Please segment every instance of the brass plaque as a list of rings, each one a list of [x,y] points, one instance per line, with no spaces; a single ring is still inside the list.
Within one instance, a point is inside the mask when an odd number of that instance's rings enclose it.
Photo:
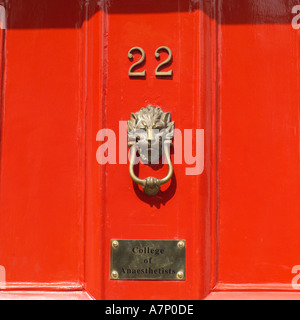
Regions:
[[[172,280],[181,281],[185,280],[185,262],[186,240],[111,240],[111,272],[110,276],[112,280]]]

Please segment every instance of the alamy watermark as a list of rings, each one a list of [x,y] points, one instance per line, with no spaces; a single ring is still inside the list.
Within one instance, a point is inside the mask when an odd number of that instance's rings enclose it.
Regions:
[[[0,265],[0,290],[4,290],[6,287],[6,272],[5,267]]]
[[[0,29],[6,29],[7,27],[7,23],[6,10],[4,6],[2,5],[0,5]]]
[[[204,169],[204,129],[185,129],[182,131],[178,129],[174,129],[174,164],[185,164],[186,166],[185,171],[186,175],[199,175],[203,173]],[[97,148],[96,157],[97,161],[100,165],[111,164],[128,164],[130,160],[130,152],[136,152],[136,147],[134,146],[128,149],[127,126],[127,121],[120,121],[119,124],[118,140],[117,135],[112,129],[101,129],[97,134],[96,141],[103,143]],[[159,149],[163,147],[158,141],[153,141],[151,146],[147,145],[148,147],[154,155],[160,153]],[[143,164],[147,163],[147,159],[140,158],[142,157],[137,155],[135,164],[141,161]],[[136,138],[143,140],[143,132],[137,132]],[[153,130],[153,137],[159,136],[154,128]],[[164,157],[162,157],[162,163],[166,163]],[[155,161],[151,161],[151,164],[155,164]],[[156,157],[156,161],[159,161],[158,157]],[[163,148],[169,147],[165,145]]]
[[[295,14],[295,15],[292,20],[292,28],[296,30],[299,30],[300,28],[300,5],[295,5],[292,9],[292,13]]]
[[[295,276],[292,280],[292,285],[293,289],[298,290],[300,290],[300,265],[297,265],[292,268],[292,274],[295,274]]]

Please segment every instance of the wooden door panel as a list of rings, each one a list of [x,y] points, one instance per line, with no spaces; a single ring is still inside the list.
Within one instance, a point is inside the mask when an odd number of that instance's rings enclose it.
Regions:
[[[25,6],[23,1],[11,1],[6,8],[8,18],[6,30],[2,30],[4,55],[2,60],[1,109],[2,122],[1,143],[0,257],[0,264],[6,269],[6,287],[11,288],[81,288],[83,252],[82,231],[81,159],[81,80],[81,47],[80,16],[79,10],[70,10],[71,1],[67,1],[62,7],[61,16],[57,14],[57,10],[50,1],[28,1]],[[50,23],[57,26],[51,29]]]
[[[101,178],[94,182],[95,193],[101,191],[101,221],[106,230],[98,231],[102,242],[102,273],[98,289],[94,288],[96,295],[111,299],[133,299],[137,297],[144,299],[155,299],[198,298],[204,295],[209,286],[209,277],[201,278],[210,270],[201,263],[202,253],[207,251],[204,245],[205,234],[209,232],[205,223],[200,224],[200,220],[207,221],[209,199],[207,189],[210,178],[209,168],[201,175],[186,175],[186,165],[174,164],[175,173],[171,183],[162,189],[162,193],[155,197],[149,197],[133,184],[128,172],[128,160],[126,164],[116,164],[98,165],[98,171]],[[119,132],[119,121],[129,121],[131,112],[136,112],[149,105],[159,106],[166,112],[171,112],[176,128],[181,129],[205,129],[207,154],[206,163],[210,164],[210,109],[198,108],[201,99],[207,99],[206,95],[200,93],[200,82],[204,83],[209,74],[204,74],[199,66],[204,31],[199,31],[199,25],[207,26],[207,17],[188,1],[160,3],[156,1],[131,1],[127,3],[117,0],[104,7],[97,17],[101,21],[95,26],[91,21],[86,25],[88,36],[88,52],[96,49],[93,43],[99,41],[95,27],[102,26],[100,34],[103,51],[99,54],[102,61],[101,94],[101,106],[89,105],[94,114],[101,113],[100,120],[93,130],[88,132],[89,143],[93,143],[94,148],[88,149],[95,152],[102,142],[94,142],[98,129],[107,128],[117,133],[117,142],[127,146],[126,130]],[[178,281],[110,281],[110,239],[143,239],[186,240],[187,244],[186,272],[187,280],[182,282]],[[148,70],[145,78],[130,78],[127,73],[133,62],[129,61],[127,54],[130,49],[139,46],[146,52],[146,63],[137,71]],[[167,70],[173,69],[173,77],[162,79],[155,77],[155,69],[167,56],[163,52],[160,61],[155,60],[154,52],[161,46],[168,46],[173,52],[173,63]],[[158,170],[140,165],[138,174],[142,177],[152,176],[163,177],[167,171],[166,165]],[[89,153],[87,163],[95,162],[95,154]],[[96,262],[88,261],[88,276],[91,276],[93,268],[89,265]],[[91,68],[89,77],[93,77],[95,68]],[[88,229],[92,228],[92,220],[88,219]],[[88,210],[87,214],[90,218],[94,214]],[[136,55],[134,62],[138,61],[140,55]],[[98,89],[94,86],[89,94]],[[118,151],[117,162],[120,155]]]
[[[291,12],[293,5],[292,1],[244,1],[238,5],[231,1],[220,1],[219,46],[219,149],[218,153],[219,211],[219,285],[224,288],[234,287],[253,288],[274,288],[292,290],[291,281],[293,277],[291,273],[293,266],[299,264],[298,254],[300,243],[298,231],[300,224],[299,214],[300,210],[299,131],[299,37],[291,25]]]

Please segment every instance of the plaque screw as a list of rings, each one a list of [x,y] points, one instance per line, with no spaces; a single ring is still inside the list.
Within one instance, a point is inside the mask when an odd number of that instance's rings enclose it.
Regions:
[[[118,279],[118,275],[119,276],[117,271],[112,271],[111,275],[113,279]]]
[[[179,279],[183,279],[184,275],[185,274],[181,271],[180,270],[177,274],[177,278]]]
[[[184,241],[179,241],[177,245],[178,245],[179,248],[184,248],[185,244]]]
[[[115,241],[112,242],[112,245],[114,248],[118,248],[119,246],[119,242],[115,240]]]

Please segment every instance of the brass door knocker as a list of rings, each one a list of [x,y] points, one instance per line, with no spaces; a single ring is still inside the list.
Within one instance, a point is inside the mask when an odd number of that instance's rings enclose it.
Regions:
[[[156,195],[160,190],[160,186],[167,183],[173,177],[173,167],[170,156],[170,148],[174,134],[174,122],[171,122],[171,114],[163,112],[160,107],[154,107],[150,105],[146,108],[142,108],[139,112],[131,114],[131,118],[128,122],[128,135],[129,141],[128,145],[131,149],[131,153],[129,171],[130,176],[134,182],[142,186],[145,193],[150,196]],[[137,151],[142,162],[152,164],[157,164],[164,153],[169,169],[166,178],[160,179],[153,177],[149,177],[145,179],[141,179],[136,176],[134,172],[134,166],[136,163]]]

